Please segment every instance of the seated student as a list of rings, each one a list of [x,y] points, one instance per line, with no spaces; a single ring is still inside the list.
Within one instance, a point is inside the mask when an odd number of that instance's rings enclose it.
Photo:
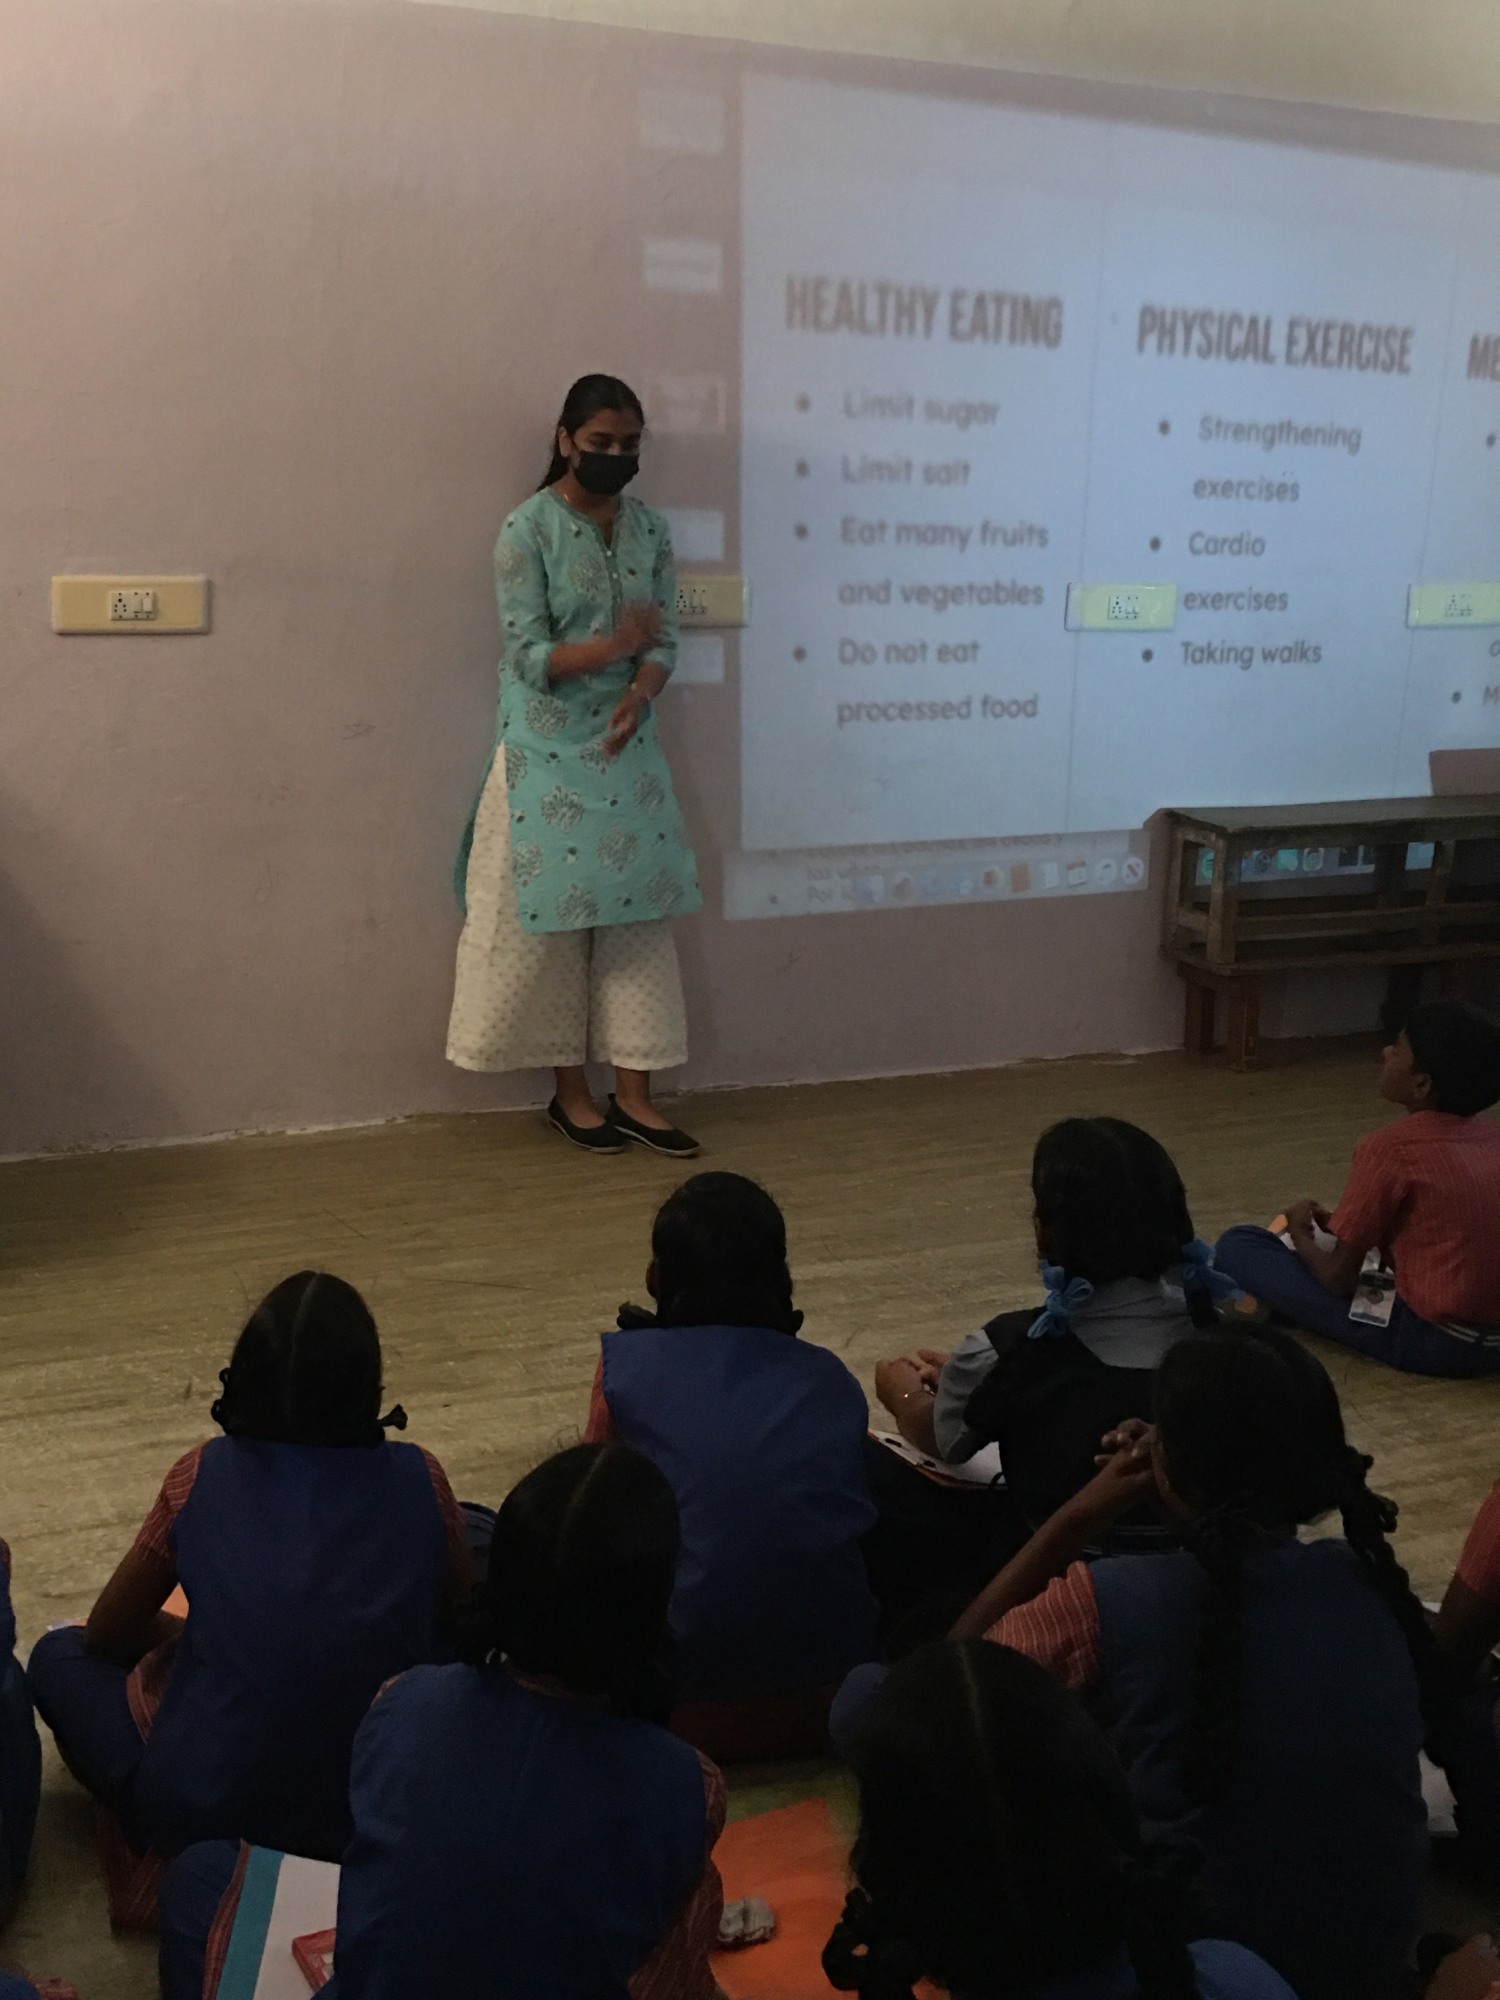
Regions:
[[[461,1664],[415,1668],[384,1691],[357,1734],[353,1774],[354,1835],[340,1875],[332,2000],[470,2000],[593,2000],[602,1994],[637,2000],[710,2000],[717,1991],[707,1956],[717,1941],[723,1890],[710,1855],[725,1820],[725,1785],[716,1769],[661,1726],[670,1702],[668,1610],[678,1555],[678,1513],[668,1481],[647,1459],[619,1445],[578,1446],[549,1460],[521,1481],[498,1512],[485,1585],[475,1600]],[[163,1894],[162,1984],[167,2000],[213,2000],[233,1917],[240,1849],[221,1843],[192,1850],[176,1863]]]
[[[7,1917],[14,1898],[21,1887],[27,1869],[40,1801],[41,1747],[25,1672],[15,1656],[16,1624],[11,1598],[11,1555],[8,1545],[0,1540],[0,1921]]]
[[[1017,1648],[1101,1702],[1148,1828],[1199,1854],[1207,1931],[1257,1950],[1305,2000],[1382,2000],[1401,1989],[1415,1935],[1428,1845],[1418,1761],[1428,1717],[1441,1717],[1436,1660],[1422,1612],[1386,1540],[1396,1509],[1367,1488],[1368,1461],[1346,1443],[1337,1396],[1324,1368],[1286,1332],[1248,1328],[1188,1338],[1171,1349],[1158,1372],[1156,1433],[1129,1437],[1086,1489],[1067,1504],[977,1600],[955,1630]],[[1153,1489],[1181,1527],[1183,1549],[1076,1562],[1104,1528]],[[1345,1538],[1299,1542],[1297,1528],[1338,1510]]]
[[[872,1656],[876,1613],[859,1542],[875,1518],[863,1468],[868,1409],[860,1386],[834,1353],[797,1339],[803,1316],[793,1308],[784,1219],[768,1192],[742,1176],[720,1172],[696,1175],[681,1185],[656,1215],[647,1283],[657,1311],[622,1310],[620,1329],[604,1335],[586,1438],[616,1438],[650,1457],[670,1480],[681,1510],[683,1553],[672,1610],[680,1709],[673,1725],[721,1761],[818,1753],[825,1747],[828,1700],[848,1668]]]
[[[889,1624],[921,1638],[947,1623],[1036,1526],[1093,1477],[1100,1437],[1129,1418],[1150,1415],[1156,1366],[1176,1340],[1216,1322],[1214,1298],[1234,1289],[1213,1272],[1206,1247],[1196,1242],[1182,1179],[1166,1149],[1138,1126],[1113,1118],[1071,1118],[1053,1126],[1037,1141],[1032,1166],[1035,1235],[1048,1297],[1045,1306],[1000,1314],[948,1355],[926,1351],[879,1364],[875,1389],[905,1438],[921,1452],[953,1465],[967,1461],[986,1443],[998,1442],[1007,1486],[999,1494],[943,1489],[887,1451],[871,1448],[871,1476],[882,1518],[870,1548],[871,1568]]]
[[[1109,1743],[1078,1700],[1019,1654],[972,1639],[930,1645],[895,1668],[865,1713],[853,1751],[861,1817],[852,1862],[856,1885],[823,1958],[832,1985],[872,2000],[910,2000],[916,1979],[931,1980],[958,2000],[1296,2000],[1281,1978],[1242,1946],[1224,1941],[1188,1945],[1185,1918],[1163,1865],[1144,1848],[1138,1809]]]
[[[197,1447],[174,1465],[134,1545],[102,1592],[85,1626],[54,1629],[33,1650],[29,1673],[37,1705],[73,1774],[114,1814],[131,1849],[174,1853],[194,1841],[227,1836],[335,1859],[349,1839],[348,1783],[352,1738],[374,1695],[389,1676],[439,1655],[442,1620],[469,1587],[463,1525],[441,1466],[419,1447],[386,1442],[380,1409],[382,1356],[374,1323],[360,1295],[340,1279],[305,1271],[279,1284],[255,1311],[238,1340],[212,1415],[227,1435]],[[189,1601],[185,1623],[161,1609],[180,1583]],[[149,1921],[153,1893],[137,1917]]]
[[[1243,1225],[1229,1230],[1216,1247],[1219,1265],[1280,1318],[1409,1372],[1455,1378],[1500,1371],[1500,1123],[1477,1115],[1500,1100],[1500,1023],[1456,999],[1416,1007],[1398,1040],[1385,1050],[1379,1091],[1408,1114],[1359,1141],[1343,1196],[1331,1216],[1314,1200],[1301,1200],[1286,1211],[1290,1248],[1267,1230]],[[1349,1309],[1365,1256],[1379,1250],[1395,1275],[1397,1297],[1385,1327],[1353,1319]],[[1319,1241],[1329,1231],[1337,1242]]]

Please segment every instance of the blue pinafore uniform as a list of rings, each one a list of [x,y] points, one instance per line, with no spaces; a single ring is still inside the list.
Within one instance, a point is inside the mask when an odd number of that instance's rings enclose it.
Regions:
[[[1189,1706],[1206,1578],[1192,1555],[1175,1553],[1105,1559],[1090,1569],[1099,1616],[1105,1711],[1149,1834],[1183,1843],[1201,1854],[1206,1935],[1238,1941],[1275,1966],[1302,2000],[1368,2000],[1398,1977],[1417,1933],[1428,1841],[1417,1759],[1424,1737],[1416,1677],[1404,1637],[1345,1542],[1275,1543],[1250,1553],[1244,1567],[1245,1646],[1234,1778],[1225,1799],[1203,1810],[1190,1804],[1181,1785],[1180,1742]]]
[[[412,1671],[377,1703],[358,1734],[352,1788],[355,1832],[340,1878],[333,2000],[409,2000],[421,1993],[454,2000],[628,2000],[629,1982],[665,1940],[704,1873],[709,1846],[704,1771],[696,1752],[652,1724],[621,1719],[595,1706],[527,1688],[502,1669],[458,1665]]]
[[[134,1786],[135,1813],[156,1846],[173,1852],[196,1840],[232,1837],[300,1853],[337,1859],[349,1835],[348,1774],[353,1737],[376,1692],[390,1676],[436,1656],[448,1560],[444,1521],[425,1458],[415,1446],[320,1447],[221,1439],[206,1446],[191,1494],[172,1530],[178,1573],[191,1609]]]
[[[877,1614],[859,1542],[876,1520],[863,1459],[868,1420],[864,1392],[832,1352],[766,1327],[624,1327],[602,1337],[602,1387],[618,1438],[656,1462],[674,1488],[681,1516],[682,1552],[672,1610],[680,1701],[714,1701],[836,1683],[855,1665],[873,1657]]]

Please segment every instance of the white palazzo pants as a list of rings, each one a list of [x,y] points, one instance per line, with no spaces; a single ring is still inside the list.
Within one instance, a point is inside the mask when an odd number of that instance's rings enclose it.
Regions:
[[[497,757],[479,807],[467,875],[467,917],[460,940],[447,1050],[449,1061],[468,1070],[487,1072],[575,1066],[587,1061],[653,1072],[681,1065],[687,1058],[686,1020],[679,968],[669,920],[546,934],[527,933],[520,924],[510,858],[510,821],[502,758]]]

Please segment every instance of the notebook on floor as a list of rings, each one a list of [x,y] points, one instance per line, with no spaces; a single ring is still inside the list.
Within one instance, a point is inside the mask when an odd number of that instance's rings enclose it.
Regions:
[[[336,1914],[339,1874],[337,1865],[255,1848],[250,1852],[217,2000],[305,2000],[326,1975],[327,1941],[319,1934],[332,1933]]]

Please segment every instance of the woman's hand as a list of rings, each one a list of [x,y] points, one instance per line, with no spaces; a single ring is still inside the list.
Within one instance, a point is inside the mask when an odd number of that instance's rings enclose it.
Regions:
[[[650,703],[645,693],[632,682],[623,692],[611,716],[604,738],[604,751],[607,758],[615,758],[635,736]]]
[[[659,605],[648,601],[631,601],[622,606],[611,640],[614,660],[633,658],[660,639],[663,627],[663,615]]]

